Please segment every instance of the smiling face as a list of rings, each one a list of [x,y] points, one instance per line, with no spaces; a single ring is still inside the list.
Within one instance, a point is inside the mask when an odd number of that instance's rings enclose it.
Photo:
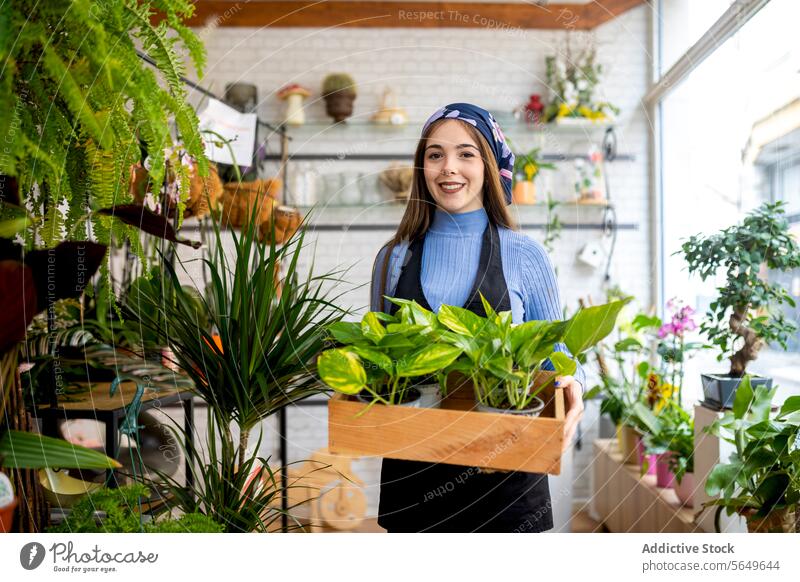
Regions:
[[[483,207],[484,165],[478,145],[462,123],[456,120],[447,120],[438,125],[428,137],[423,160],[424,177],[428,190],[439,208],[453,214],[472,211]]]

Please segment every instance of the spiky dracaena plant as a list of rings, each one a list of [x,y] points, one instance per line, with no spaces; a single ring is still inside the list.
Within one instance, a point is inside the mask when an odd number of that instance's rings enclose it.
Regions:
[[[312,266],[302,279],[298,264],[306,231],[302,227],[282,245],[258,242],[254,219],[239,236],[231,230],[232,246],[226,249],[218,225],[214,221],[214,249],[204,261],[209,275],[209,284],[200,302],[187,286],[180,286],[177,272],[165,261],[167,272],[161,289],[142,285],[136,293],[129,295],[124,309],[132,318],[159,335],[159,340],[173,348],[179,366],[194,380],[196,392],[214,412],[224,440],[233,441],[233,423],[239,427],[239,464],[244,462],[250,432],[263,419],[285,406],[323,390],[316,376],[316,359],[327,343],[326,327],[347,313],[334,304],[339,295],[331,296],[331,289],[341,282],[339,270],[315,276]],[[286,272],[280,274],[281,264]]]
[[[33,219],[25,237],[28,244],[50,246],[63,239],[91,239],[103,243],[128,239],[136,250],[140,248],[137,230],[110,216],[101,216],[91,211],[131,201],[128,184],[131,166],[141,160],[140,142],[150,155],[152,183],[161,185],[165,171],[165,150],[174,144],[169,125],[174,122],[184,148],[197,159],[201,176],[208,172],[195,113],[186,101],[186,92],[180,78],[185,72],[184,59],[179,52],[183,47],[200,75],[206,59],[201,41],[183,23],[195,10],[190,0],[50,0],[43,2],[12,0],[0,4],[0,135],[5,149],[0,158],[0,175],[17,177],[22,200]],[[155,69],[138,58],[137,46],[156,63]],[[157,12],[161,20],[152,24]],[[189,179],[181,181],[187,190]]]

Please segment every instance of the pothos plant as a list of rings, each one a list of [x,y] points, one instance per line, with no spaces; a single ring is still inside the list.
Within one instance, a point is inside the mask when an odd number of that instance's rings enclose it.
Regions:
[[[680,251],[686,259],[690,273],[699,275],[703,281],[723,271],[724,283],[717,288],[718,297],[712,302],[700,329],[714,345],[721,349],[717,360],[730,359],[730,377],[744,377],[748,364],[756,359],[760,350],[766,343],[777,342],[785,350],[789,336],[797,330],[797,324],[786,318],[781,308],[783,303],[795,307],[795,301],[787,290],[779,284],[770,282],[761,272],[762,267],[782,271],[789,271],[800,267],[800,246],[790,233],[783,202],[767,203],[747,215],[741,224],[732,226],[710,236],[694,235],[684,242]]]
[[[579,310],[573,317],[567,320],[542,321],[536,320],[513,325],[510,311],[497,313],[481,295],[486,317],[482,317],[466,309],[452,306],[442,306],[437,317],[439,322],[453,333],[443,335],[443,340],[463,349],[463,355],[445,370],[461,372],[472,380],[477,402],[490,407],[522,410],[527,409],[542,390],[555,380],[555,375],[572,375],[578,365],[558,344],[562,344],[576,357],[600,341],[613,330],[618,314],[628,299]],[[533,383],[539,374],[552,368],[555,373],[538,383]]]
[[[441,340],[447,329],[439,323],[437,316],[414,301],[394,298],[387,298],[400,307],[394,315],[378,312],[367,312],[360,322],[335,322],[328,327],[329,334],[340,346],[322,352],[318,359],[318,371],[322,380],[333,389],[345,394],[357,394],[363,390],[372,396],[372,403],[399,404],[405,401],[413,385],[433,374],[444,389],[443,371],[461,355],[462,349]]]
[[[463,308],[443,305],[436,315],[414,302],[397,298],[389,300],[401,306],[396,316],[372,312],[368,313],[360,324],[334,324],[329,331],[345,347],[333,348],[320,355],[318,367],[322,379],[335,390],[353,395],[365,388],[375,399],[393,405],[409,386],[412,378],[434,374],[443,388],[450,372],[460,372],[472,381],[477,403],[498,408],[526,409],[541,390],[554,380],[554,375],[534,388],[533,381],[550,363],[557,374],[566,375],[574,373],[577,363],[556,346],[562,342],[572,354],[579,355],[613,330],[617,314],[627,300],[581,310],[568,321],[531,321],[513,326],[510,311],[497,313],[482,295],[485,318]]]

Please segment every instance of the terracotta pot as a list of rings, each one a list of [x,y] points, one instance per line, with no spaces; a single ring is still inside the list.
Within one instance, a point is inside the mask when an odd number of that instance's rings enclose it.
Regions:
[[[536,192],[535,183],[532,181],[527,181],[521,180],[516,183],[512,192],[512,199],[514,204],[523,205],[531,205],[536,203]]]
[[[618,446],[619,450],[622,455],[624,464],[635,464],[639,462],[637,454],[637,445],[639,436],[635,429],[627,425],[621,424],[616,428]]]
[[[351,116],[353,112],[353,103],[356,96],[354,93],[346,91],[339,91],[325,96],[326,108],[326,113],[338,123]]]
[[[673,482],[673,488],[678,498],[685,507],[694,507],[693,499],[695,482],[694,473],[686,472],[679,484],[677,477]]]
[[[667,452],[656,455],[656,486],[662,488],[672,488],[674,483],[674,475],[670,468],[669,462],[674,453],[668,451]]]
[[[209,175],[203,179],[196,174],[196,165],[192,175],[190,185],[189,196],[184,213],[184,217],[193,217],[201,218],[209,213],[209,208],[215,208],[223,193],[223,184],[219,176],[216,165],[210,163],[209,168]]]
[[[795,512],[789,508],[784,508],[773,511],[763,518],[754,518],[756,511],[752,509],[743,510],[739,512],[747,520],[747,525],[748,533],[791,533],[795,532],[796,524],[796,519]]]
[[[12,530],[14,519],[14,514],[18,501],[15,496],[11,503],[6,505],[0,509],[0,533],[6,533]]]
[[[302,222],[302,215],[297,209],[286,206],[277,206],[269,219],[261,223],[259,228],[260,240],[263,242],[269,241],[272,234],[273,222],[274,224],[276,244],[283,244],[294,235]]]
[[[642,468],[646,459],[648,463],[648,468],[645,474],[648,475],[656,475],[657,456],[655,454],[645,455],[645,451],[644,442],[639,434],[637,442],[638,465]]]
[[[252,207],[257,207],[256,222],[259,226],[264,222],[269,220],[272,215],[274,209],[278,204],[277,199],[280,193],[282,184],[281,180],[277,178],[258,180],[253,182],[231,183],[224,184],[222,216],[221,221],[222,225],[237,228],[245,226],[252,212]]]

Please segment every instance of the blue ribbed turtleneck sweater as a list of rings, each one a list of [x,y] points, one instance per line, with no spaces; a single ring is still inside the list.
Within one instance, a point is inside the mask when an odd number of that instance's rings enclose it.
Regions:
[[[483,234],[488,222],[488,216],[484,208],[469,212],[452,215],[438,208],[426,235],[422,254],[421,281],[424,294],[433,310],[437,312],[443,304],[464,306],[478,271]],[[555,320],[563,317],[558,286],[553,266],[545,250],[539,243],[522,233],[498,226],[504,275],[509,292],[513,323],[535,320]],[[391,296],[396,288],[408,244],[404,241],[392,250],[387,274],[386,295]],[[388,247],[384,246],[378,254],[373,269],[371,300],[371,310],[389,311],[389,302],[380,303],[378,279]],[[585,373],[579,365],[574,377],[585,387]],[[559,344],[556,349],[569,353],[564,345]]]

